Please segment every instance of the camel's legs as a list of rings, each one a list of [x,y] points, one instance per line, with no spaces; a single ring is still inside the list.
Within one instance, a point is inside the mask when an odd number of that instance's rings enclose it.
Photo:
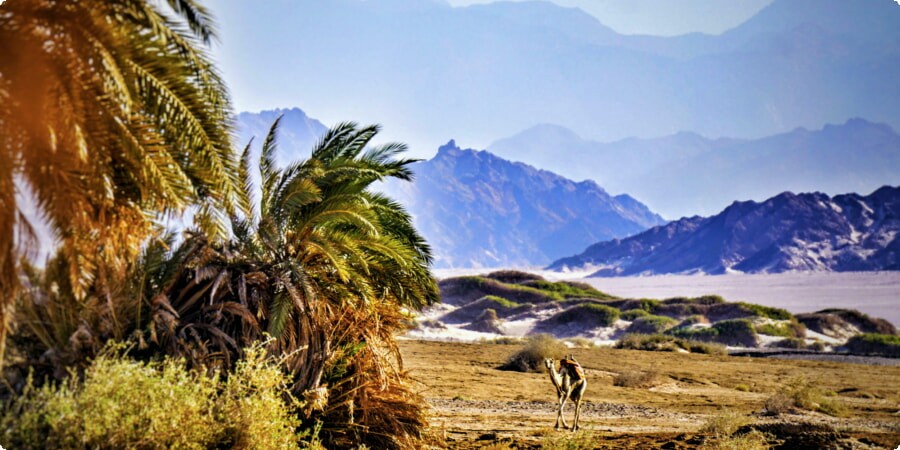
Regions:
[[[563,392],[559,397],[560,400],[556,424],[554,428],[559,429],[560,422],[562,422],[562,426],[567,429],[568,425],[565,420],[563,412],[565,404],[568,398],[568,392]]]
[[[580,398],[575,401],[575,412],[573,425],[572,430],[573,432],[578,430],[579,428],[578,421],[579,423],[580,410],[582,401],[581,398]]]

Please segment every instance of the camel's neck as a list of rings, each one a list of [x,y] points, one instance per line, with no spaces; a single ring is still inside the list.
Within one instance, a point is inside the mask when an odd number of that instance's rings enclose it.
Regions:
[[[548,367],[548,371],[551,379],[551,381],[558,391],[562,389],[562,382],[561,378],[559,374],[554,367]]]

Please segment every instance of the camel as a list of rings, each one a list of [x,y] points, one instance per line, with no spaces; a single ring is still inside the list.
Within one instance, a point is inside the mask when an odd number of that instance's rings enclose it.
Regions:
[[[587,384],[583,370],[580,365],[575,359],[573,355],[568,355],[566,358],[560,361],[560,368],[557,372],[554,360],[549,358],[545,359],[545,366],[547,367],[551,380],[557,391],[559,404],[557,418],[554,428],[559,430],[560,422],[562,422],[563,428],[569,428],[563,415],[563,412],[566,401],[570,399],[575,403],[575,411],[574,420],[572,428],[573,432],[579,429],[578,423],[583,395],[586,390]]]

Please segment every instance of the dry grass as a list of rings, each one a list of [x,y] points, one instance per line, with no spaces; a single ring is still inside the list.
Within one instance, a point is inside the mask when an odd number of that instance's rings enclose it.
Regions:
[[[529,338],[528,342],[524,348],[512,354],[501,368],[505,370],[512,370],[522,372],[533,372],[542,371],[544,368],[543,364],[545,359],[558,359],[562,357],[568,349],[562,342],[548,334],[539,334]]]
[[[751,432],[738,435],[717,437],[703,444],[700,448],[704,450],[766,450],[770,448],[769,441],[771,441],[771,436],[753,429]]]
[[[654,371],[628,371],[617,374],[612,381],[614,386],[633,388],[645,388],[652,387],[658,384],[660,380],[659,372]]]
[[[107,347],[85,371],[83,380],[73,377],[59,385],[46,384],[40,388],[27,387],[22,395],[7,404],[0,419],[0,427],[5,431],[3,443],[11,448],[215,448],[226,447],[272,449],[296,448],[303,440],[308,447],[317,445],[316,432],[296,433],[300,425],[297,413],[298,402],[284,389],[289,381],[280,363],[267,358],[261,344],[247,349],[247,355],[227,380],[188,370],[182,360],[170,358],[158,363],[142,363],[123,356],[120,347]]]
[[[839,401],[826,394],[830,394],[833,392],[824,390],[801,377],[791,380],[766,400],[765,405],[765,411],[771,415],[777,415],[796,412],[800,410],[816,411],[837,417],[848,415],[846,407]]]
[[[590,339],[582,337],[575,337],[573,338],[566,339],[566,342],[570,344],[574,348],[582,348],[586,349],[595,347],[594,341]]]
[[[708,418],[699,431],[706,434],[711,434],[717,436],[730,436],[741,427],[750,423],[750,419],[746,416],[731,410],[724,410],[719,413]]]
[[[594,432],[588,431],[580,431],[573,433],[553,433],[545,437],[540,446],[541,450],[587,450],[594,449],[597,438]]]

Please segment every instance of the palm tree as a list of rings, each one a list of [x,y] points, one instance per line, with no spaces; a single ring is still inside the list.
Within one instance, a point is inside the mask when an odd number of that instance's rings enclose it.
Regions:
[[[256,188],[251,176],[250,145],[244,151],[240,169],[245,188],[240,198],[240,214],[232,218],[233,239],[223,243],[211,242],[202,232],[191,235],[180,248],[176,256],[184,270],[172,280],[162,294],[154,298],[149,340],[162,347],[166,353],[180,355],[201,366],[229,368],[241,355],[241,349],[269,334],[274,338],[268,351],[287,355],[286,364],[294,379],[292,390],[310,400],[322,392],[323,378],[339,386],[328,410],[334,412],[360,400],[357,396],[372,390],[371,399],[392,391],[395,396],[412,398],[403,389],[387,389],[399,376],[399,356],[393,334],[403,328],[403,309],[418,309],[438,301],[436,284],[428,269],[431,259],[429,247],[412,226],[411,218],[400,205],[370,189],[373,183],[390,177],[411,180],[410,159],[395,159],[406,147],[395,143],[369,149],[368,144],[378,131],[378,127],[360,127],[351,123],[341,124],[328,131],[308,158],[280,170],[275,163],[277,120],[264,141],[259,161],[260,179],[257,201],[250,201]],[[347,374],[369,372],[365,377],[353,380]],[[408,409],[421,418],[419,405]]]
[[[0,136],[0,356],[10,320],[12,302],[20,285],[17,268],[31,229],[19,203],[30,196],[59,239],[73,291],[82,298],[90,286],[103,291],[119,276],[152,231],[157,214],[177,212],[192,204],[202,204],[200,218],[215,217],[217,209],[228,208],[238,186],[237,159],[230,147],[230,103],[225,86],[201,46],[215,37],[209,13],[194,0],[168,0],[168,11],[147,0],[13,0],[0,5]],[[214,221],[199,221],[212,231]]]

